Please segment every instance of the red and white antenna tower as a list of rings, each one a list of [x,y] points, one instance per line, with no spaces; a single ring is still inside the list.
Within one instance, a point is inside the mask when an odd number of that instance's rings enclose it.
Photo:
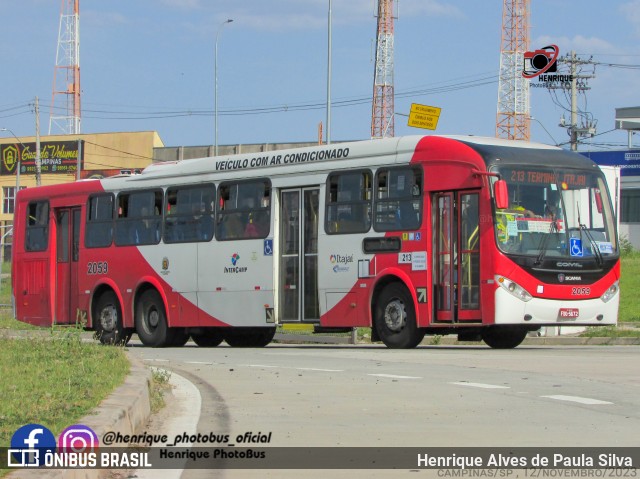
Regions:
[[[394,31],[393,0],[378,0],[376,52],[371,131],[371,138],[376,139],[394,136]]]
[[[530,11],[529,6],[530,0],[504,0],[503,9],[502,32],[496,130],[496,137],[501,138],[521,140],[529,140],[530,134],[530,119],[529,82],[522,75],[524,64],[524,52],[529,50],[529,31]]]
[[[79,23],[79,0],[62,0],[56,58],[54,70],[53,88],[49,126],[49,134],[54,134],[54,128],[64,134],[79,134],[81,125],[80,78]]]

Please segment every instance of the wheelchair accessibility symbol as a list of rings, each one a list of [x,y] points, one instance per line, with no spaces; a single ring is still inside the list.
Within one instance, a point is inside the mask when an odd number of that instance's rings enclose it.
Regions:
[[[570,255],[573,257],[583,257],[583,252],[582,243],[581,239],[577,238],[570,238]]]
[[[265,239],[264,242],[263,252],[264,256],[273,256],[273,239]]]

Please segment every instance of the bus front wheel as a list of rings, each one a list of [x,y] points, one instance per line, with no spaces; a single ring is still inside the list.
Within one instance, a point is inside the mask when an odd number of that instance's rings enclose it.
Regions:
[[[137,303],[135,314],[135,321],[136,331],[141,341],[145,346],[156,347],[162,347],[171,345],[173,337],[173,331],[168,328],[164,305],[162,299],[157,291],[151,289],[143,292]]]
[[[391,283],[383,289],[375,308],[374,323],[378,336],[388,348],[401,349],[414,348],[421,342],[425,334],[424,329],[417,328],[415,310],[412,298],[407,289],[399,283]]]
[[[127,343],[131,336],[131,332],[123,327],[121,308],[117,296],[111,290],[101,295],[96,305],[94,320],[95,337],[103,344],[121,345]]]
[[[482,331],[482,338],[485,343],[492,348],[497,349],[511,349],[516,347],[521,344],[526,337],[528,329],[516,326],[490,326]]]

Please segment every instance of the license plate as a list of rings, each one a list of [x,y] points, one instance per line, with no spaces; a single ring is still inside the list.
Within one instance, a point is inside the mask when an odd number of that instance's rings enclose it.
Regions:
[[[579,316],[579,309],[577,308],[560,308],[559,313],[560,318],[578,318]]]

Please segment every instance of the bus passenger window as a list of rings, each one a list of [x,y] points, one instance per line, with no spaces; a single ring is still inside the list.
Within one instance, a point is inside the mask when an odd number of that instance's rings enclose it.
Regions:
[[[213,238],[213,199],[215,195],[215,187],[211,184],[175,187],[167,189],[167,203],[165,208],[166,214],[164,225],[164,243],[192,242],[209,241]]]
[[[34,252],[37,251],[45,251],[48,246],[49,218],[49,205],[48,201],[38,201],[29,203],[27,210],[27,223],[25,245],[25,250]]]
[[[118,217],[116,221],[116,245],[134,245],[157,244],[160,239],[161,221],[162,217],[161,212],[163,200],[163,194],[161,190],[155,190],[130,193],[123,193],[118,196]]]
[[[351,171],[346,173],[334,173],[330,175],[327,184],[327,197],[325,231],[330,234],[365,233],[370,229],[371,221],[371,194],[372,176],[370,171],[355,172]]]
[[[422,171],[416,168],[393,168],[379,170],[376,176],[376,194],[374,226],[375,231],[393,231],[414,230],[420,227],[422,220]]]
[[[89,248],[102,247],[107,247],[111,245],[113,236],[113,227],[114,197],[110,194],[92,196],[89,198],[87,208],[87,221],[85,231],[85,246]]]
[[[217,239],[222,241],[229,240],[243,239],[266,238],[269,233],[270,215],[270,184],[265,179],[251,182],[226,183],[221,185],[218,191],[218,210],[216,234]]]

